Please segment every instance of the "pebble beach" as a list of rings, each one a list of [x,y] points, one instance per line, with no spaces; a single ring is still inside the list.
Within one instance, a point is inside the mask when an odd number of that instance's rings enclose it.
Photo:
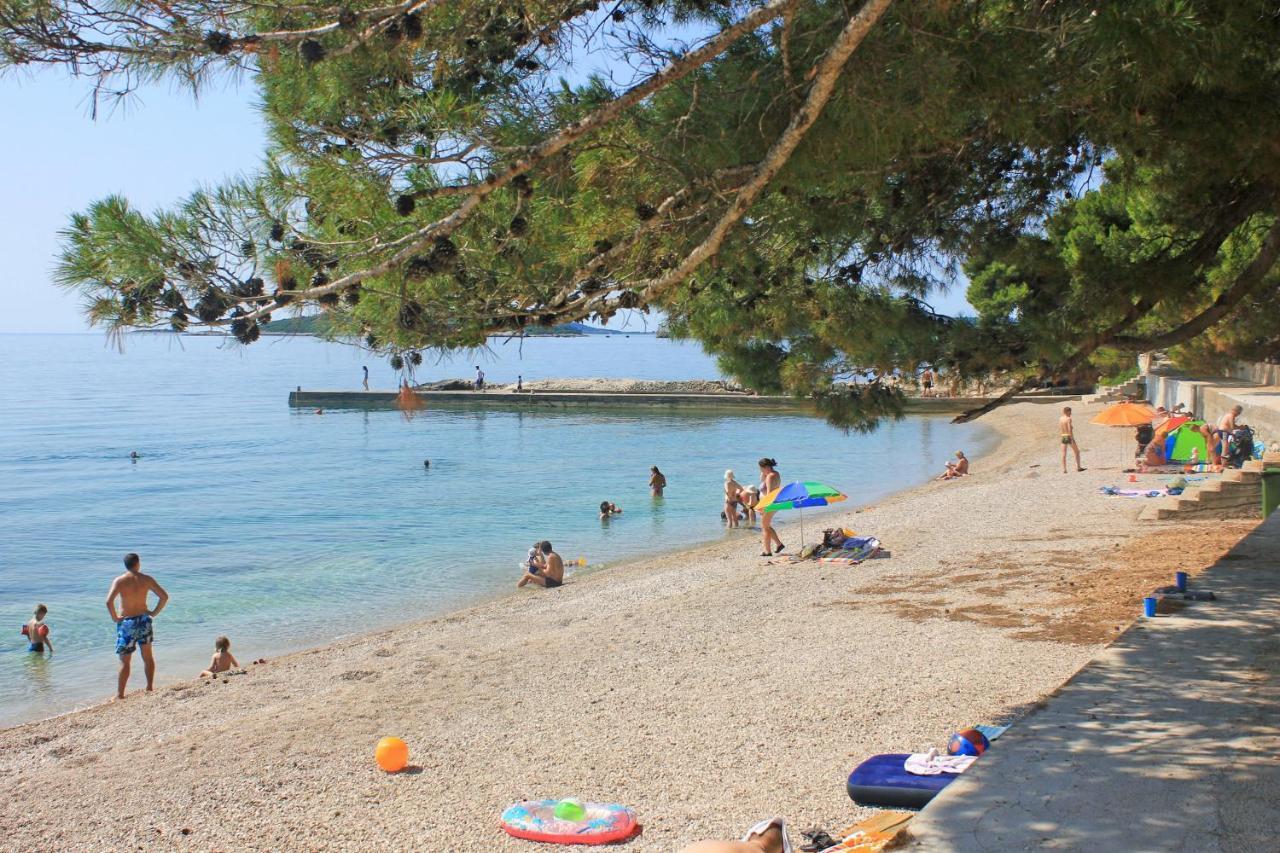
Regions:
[[[757,534],[573,576],[558,590],[525,590],[440,617],[249,666],[247,674],[211,682],[187,681],[93,708],[0,731],[0,768],[10,785],[0,808],[0,849],[341,850],[372,847],[445,851],[551,850],[506,837],[497,818],[513,800],[567,796],[634,807],[645,831],[623,849],[668,852],[702,838],[733,837],[760,818],[781,814],[797,832],[814,825],[835,831],[871,813],[850,802],[843,783],[851,768],[873,753],[923,751],[966,725],[1014,721],[1072,675],[1132,621],[1147,590],[1170,581],[1175,568],[1196,572],[1214,561],[1256,523],[1138,522],[1143,500],[1103,497],[1097,487],[1120,483],[1120,434],[1087,424],[1097,408],[1077,406],[1075,421],[1087,471],[1060,473],[1056,407],[1023,403],[1002,408],[982,419],[1003,435],[996,450],[974,459],[971,477],[934,482],[865,507],[852,488],[847,511],[805,517],[808,538],[838,524],[879,538],[892,556],[851,567],[760,558]],[[405,738],[411,749],[409,770],[389,776],[374,765],[372,747],[384,734]],[[797,520],[782,513],[778,530],[793,553],[800,545]],[[103,654],[103,694],[113,686],[115,660]]]

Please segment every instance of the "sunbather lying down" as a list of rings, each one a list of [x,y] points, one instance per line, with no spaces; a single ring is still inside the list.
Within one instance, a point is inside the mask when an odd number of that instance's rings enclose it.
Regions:
[[[774,818],[760,822],[750,828],[740,842],[726,841],[701,841],[683,849],[680,853],[792,853],[792,847],[786,835],[785,822],[780,818]]]

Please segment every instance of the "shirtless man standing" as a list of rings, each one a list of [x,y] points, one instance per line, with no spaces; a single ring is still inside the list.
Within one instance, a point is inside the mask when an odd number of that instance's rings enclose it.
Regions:
[[[153,638],[152,620],[166,605],[169,595],[152,577],[140,572],[140,557],[135,553],[129,553],[123,558],[127,571],[112,582],[106,601],[108,612],[117,625],[116,653],[120,661],[117,699],[123,699],[131,670],[132,655],[136,647],[140,648],[145,670],[147,691],[152,691],[155,671],[155,664],[151,646]],[[158,600],[154,611],[146,606],[149,592],[154,592]],[[120,598],[120,612],[116,610],[115,599]]]
[[[1072,417],[1072,411],[1070,407],[1064,407],[1059,423],[1060,429],[1060,437],[1062,450],[1061,457],[1063,473],[1067,473],[1067,448],[1070,447],[1074,452],[1077,471],[1084,471],[1081,462],[1080,451],[1074,436]]]
[[[1212,434],[1212,440],[1210,444],[1210,450],[1214,465],[1221,465],[1223,456],[1228,454],[1230,437],[1237,427],[1237,420],[1243,411],[1242,406],[1236,405],[1219,420],[1216,430]]]
[[[544,540],[537,544],[541,553],[536,569],[532,569],[521,578],[517,585],[518,588],[531,583],[548,588],[555,588],[563,585],[564,565],[561,557],[554,551],[550,542]]]

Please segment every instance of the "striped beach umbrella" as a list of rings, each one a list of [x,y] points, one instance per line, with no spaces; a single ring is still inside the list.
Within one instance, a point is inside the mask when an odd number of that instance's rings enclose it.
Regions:
[[[823,506],[847,500],[847,496],[831,486],[813,481],[791,482],[762,496],[755,509],[760,512],[777,512],[783,510]],[[803,514],[801,511],[801,542],[803,547],[804,541]]]

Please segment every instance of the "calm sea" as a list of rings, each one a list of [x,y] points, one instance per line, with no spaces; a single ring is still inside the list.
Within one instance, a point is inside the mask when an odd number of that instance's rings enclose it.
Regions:
[[[125,552],[136,551],[173,597],[156,625],[160,680],[194,677],[206,663],[216,635],[228,634],[242,663],[444,611],[511,586],[530,543],[548,537],[567,559],[585,558],[594,565],[731,536],[741,538],[744,561],[756,554],[754,533],[723,531],[718,518],[723,469],[751,481],[760,455],[776,456],[784,480],[817,479],[846,490],[854,502],[869,502],[928,478],[957,447],[980,453],[993,439],[986,429],[915,417],[864,436],[847,436],[816,419],[784,415],[677,415],[622,411],[518,412],[432,409],[407,422],[398,412],[329,411],[322,416],[286,407],[291,388],[358,388],[362,364],[370,365],[373,387],[394,388],[397,379],[386,362],[348,346],[303,338],[270,338],[246,349],[210,337],[131,336],[120,354],[99,335],[0,335],[0,633],[0,724],[61,712],[109,697],[114,685],[114,629],[102,602]],[[644,335],[500,342],[487,353],[422,366],[419,379],[469,377],[479,362],[493,382],[554,377],[715,378],[716,366],[698,347]],[[18,632],[37,601],[48,605],[55,656],[29,655]],[[651,500],[646,487],[649,465],[659,465],[670,481],[665,500]],[[595,509],[604,498],[623,505],[624,516],[602,526]],[[799,541],[794,518],[779,526],[785,542]]]

